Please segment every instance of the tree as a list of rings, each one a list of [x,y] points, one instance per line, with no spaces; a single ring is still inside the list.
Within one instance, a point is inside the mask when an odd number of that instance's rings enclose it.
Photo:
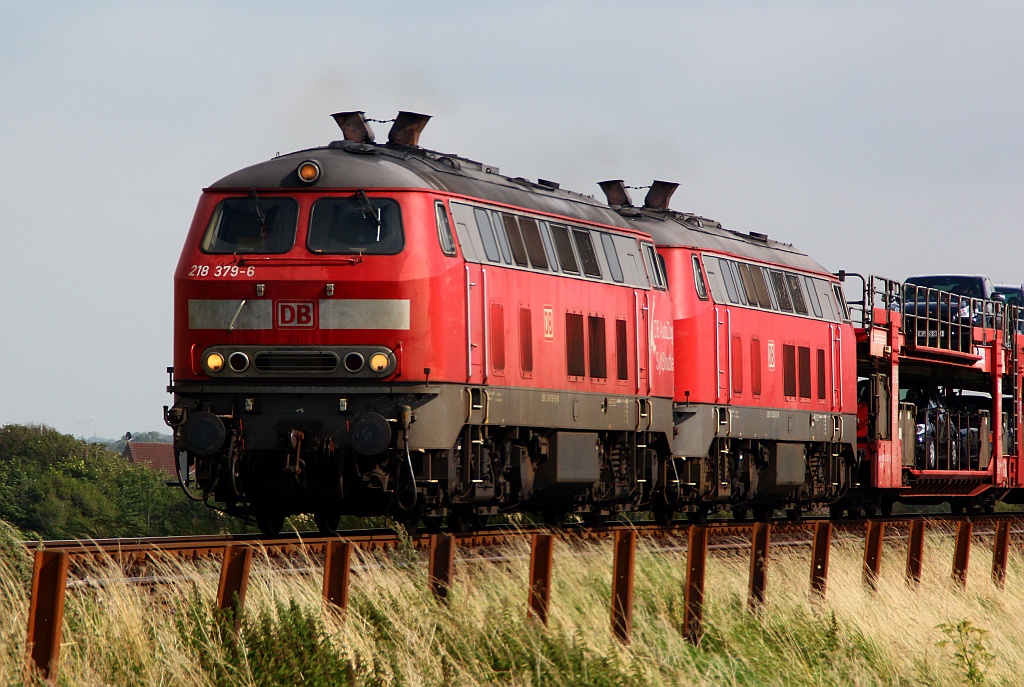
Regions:
[[[144,466],[128,464],[120,455],[99,444],[90,444],[42,425],[7,425],[0,428],[0,519],[8,521],[27,535],[51,539],[90,537],[96,538],[211,533],[224,531],[227,520],[214,511],[187,499],[180,490],[164,486],[165,476]]]

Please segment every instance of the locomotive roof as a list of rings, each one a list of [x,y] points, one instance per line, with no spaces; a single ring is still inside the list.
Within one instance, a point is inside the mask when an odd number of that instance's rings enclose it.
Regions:
[[[830,272],[805,253],[796,249],[791,245],[772,240],[765,235],[756,233],[744,234],[726,229],[716,221],[691,214],[669,210],[657,211],[643,209],[625,208],[621,212],[640,215],[633,223],[637,229],[652,235],[657,246],[678,246],[725,253],[754,261],[773,263],[802,270],[824,273]]]
[[[296,169],[303,160],[316,160],[322,170],[317,188],[399,188],[436,190],[650,234],[658,246],[693,248],[727,253],[747,259],[778,264],[809,271],[827,273],[824,267],[791,245],[771,240],[760,234],[744,234],[726,229],[720,223],[692,214],[627,206],[610,206],[590,196],[562,189],[552,182],[533,182],[520,177],[512,178],[499,174],[497,169],[465,158],[416,147],[342,140],[332,142],[328,146],[297,151],[231,173],[209,187],[217,190],[283,188],[308,189],[298,178]]]

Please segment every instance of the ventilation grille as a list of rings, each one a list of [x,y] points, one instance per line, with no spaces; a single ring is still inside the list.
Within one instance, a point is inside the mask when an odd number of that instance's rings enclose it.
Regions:
[[[334,372],[338,366],[339,360],[338,356],[331,352],[315,351],[295,351],[285,352],[274,351],[258,353],[255,357],[254,366],[258,372],[271,373],[327,373]]]

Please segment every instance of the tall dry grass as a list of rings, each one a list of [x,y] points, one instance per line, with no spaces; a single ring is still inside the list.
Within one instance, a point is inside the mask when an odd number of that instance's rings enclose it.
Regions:
[[[917,590],[903,582],[904,545],[888,544],[876,593],[866,591],[861,582],[862,541],[835,541],[833,546],[827,597],[822,603],[808,597],[809,547],[773,547],[769,567],[768,605],[755,617],[746,611],[747,554],[713,555],[708,559],[704,639],[698,648],[685,643],[681,633],[685,552],[641,541],[638,548],[632,646],[622,648],[610,633],[611,546],[557,542],[550,623],[546,628],[525,616],[529,547],[524,540],[481,559],[469,551],[459,558],[448,604],[437,604],[427,588],[425,560],[407,548],[389,556],[361,554],[353,579],[348,616],[344,619],[322,604],[320,562],[299,557],[287,566],[256,556],[239,633],[213,607],[219,571],[218,562],[152,564],[146,572],[171,581],[150,585],[135,584],[110,562],[89,571],[93,583],[69,588],[59,674],[65,685],[552,685],[1018,685],[1024,682],[1024,569],[1019,552],[1011,558],[1006,591],[997,591],[988,578],[990,547],[977,542],[966,591],[951,584],[952,535],[933,531],[927,536],[924,578]],[[28,597],[25,555],[0,546],[0,614],[0,685],[21,685]]]

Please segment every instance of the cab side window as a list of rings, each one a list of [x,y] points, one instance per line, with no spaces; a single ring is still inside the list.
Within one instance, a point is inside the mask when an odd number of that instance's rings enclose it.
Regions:
[[[455,256],[456,252],[454,239],[446,211],[443,203],[438,202],[435,206],[439,242],[443,253],[448,256]]]
[[[698,297],[701,300],[708,300],[708,295],[700,262],[698,256],[693,254],[692,259],[693,273],[695,286]],[[732,292],[730,292],[730,300],[732,300]],[[732,291],[736,290],[734,286]]]

